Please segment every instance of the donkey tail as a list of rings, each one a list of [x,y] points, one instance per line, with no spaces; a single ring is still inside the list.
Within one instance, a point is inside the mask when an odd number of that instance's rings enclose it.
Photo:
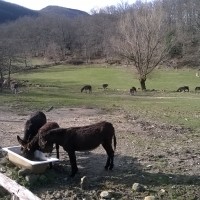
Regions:
[[[113,128],[113,140],[114,146],[114,150],[116,150],[116,146],[117,144],[116,139],[114,126]]]
[[[114,134],[114,150],[116,150],[116,143],[117,145],[116,140],[116,136]]]

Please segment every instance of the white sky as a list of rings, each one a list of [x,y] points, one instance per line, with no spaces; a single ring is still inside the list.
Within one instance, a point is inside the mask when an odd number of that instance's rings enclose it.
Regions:
[[[136,1],[134,0],[93,0],[5,0],[5,1],[17,4],[33,10],[39,10],[49,5],[55,5],[68,8],[76,9],[88,12],[89,13],[93,8],[97,9],[102,8],[108,6],[121,4],[123,2],[129,2],[127,3],[132,4]]]

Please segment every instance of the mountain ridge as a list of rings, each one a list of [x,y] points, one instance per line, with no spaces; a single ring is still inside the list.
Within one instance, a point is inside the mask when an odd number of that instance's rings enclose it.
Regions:
[[[69,18],[74,18],[83,16],[87,16],[89,15],[87,12],[75,9],[68,8],[57,6],[48,6],[38,11],[30,9],[27,8],[14,3],[6,2],[2,0],[0,0],[0,24],[9,22],[14,21],[22,17],[27,16],[36,17],[43,14],[50,14],[48,15],[54,14],[59,15],[63,15]]]

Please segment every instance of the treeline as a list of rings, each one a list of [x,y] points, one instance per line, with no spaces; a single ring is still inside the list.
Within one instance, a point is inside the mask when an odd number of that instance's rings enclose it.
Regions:
[[[150,28],[151,24],[147,23],[143,24],[146,28],[135,26],[138,30],[130,30],[131,26],[137,21],[138,24],[143,23],[137,19],[143,19],[140,15],[145,16],[148,12],[143,11],[153,10],[155,19],[157,14],[160,20],[156,25],[159,30],[163,30],[162,37],[158,36],[157,41],[161,49],[161,38],[166,41],[162,45],[168,45],[167,41],[173,39],[173,43],[168,50],[168,58],[181,59],[195,66],[199,66],[200,28],[200,0],[156,0],[151,2],[145,3],[138,1],[131,5],[126,3],[122,3],[116,6],[112,6],[92,11],[92,15],[73,19],[69,19],[61,15],[44,15],[37,17],[24,17],[16,21],[1,25],[0,28],[0,72],[2,77],[3,72],[12,66],[16,61],[23,63],[23,66],[28,67],[27,60],[33,57],[42,57],[50,60],[56,63],[69,61],[75,63],[80,61],[89,62],[95,59],[100,59],[111,62],[115,60],[127,60],[127,63],[134,62],[134,55],[125,55],[126,50],[130,51],[135,50],[135,44],[127,49],[122,45],[130,39],[132,34],[136,34],[136,32],[145,31],[149,34],[142,39],[137,36],[139,41],[129,41],[132,43],[147,43],[150,51],[152,42],[156,39],[151,34]],[[137,50],[140,54],[146,48]],[[150,21],[153,15],[147,16]],[[121,53],[120,44],[124,51]],[[121,26],[124,22],[128,26]],[[153,56],[158,56],[154,52]],[[137,62],[142,62],[140,58]],[[159,62],[163,61],[163,57]]]

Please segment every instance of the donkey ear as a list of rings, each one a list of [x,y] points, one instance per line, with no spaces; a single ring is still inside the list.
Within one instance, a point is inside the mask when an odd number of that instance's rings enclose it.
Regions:
[[[17,139],[20,145],[24,147],[28,144],[17,135]]]

